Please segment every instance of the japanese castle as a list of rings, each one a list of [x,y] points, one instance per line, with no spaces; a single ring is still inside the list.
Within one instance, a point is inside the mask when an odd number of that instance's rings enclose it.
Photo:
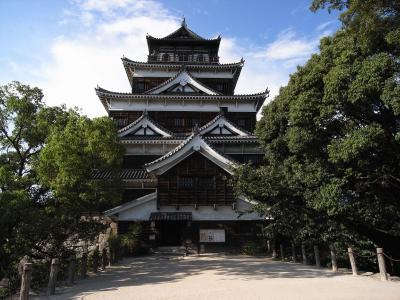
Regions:
[[[238,245],[255,237],[260,229],[256,224],[262,220],[257,213],[246,213],[253,203],[243,197],[236,197],[230,184],[230,177],[239,165],[251,161],[256,165],[260,163],[263,156],[253,132],[256,122],[256,115],[268,95],[268,90],[254,94],[233,94],[245,60],[221,65],[218,55],[221,37],[206,39],[193,32],[183,20],[180,28],[161,39],[147,35],[148,55],[147,62],[133,61],[123,56],[122,60],[131,88],[129,93],[113,92],[100,87],[96,87],[96,93],[109,115],[117,124],[120,142],[125,148],[122,176],[124,184],[123,204],[104,213],[118,224],[118,232],[124,233],[133,222],[142,222],[148,230],[148,240],[157,246],[178,246],[186,243],[216,245]],[[104,177],[108,174],[97,174]]]

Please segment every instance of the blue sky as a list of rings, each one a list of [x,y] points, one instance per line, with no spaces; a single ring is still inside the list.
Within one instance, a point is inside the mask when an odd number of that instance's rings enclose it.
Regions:
[[[38,86],[44,90],[46,102],[50,105],[65,104],[82,108],[83,113],[93,116],[105,115],[105,111],[94,93],[94,88],[97,84],[108,89],[118,91],[129,91],[129,85],[120,60],[123,55],[134,60],[145,60],[147,52],[145,37],[146,33],[159,37],[166,35],[178,27],[183,15],[192,30],[205,37],[222,36],[220,55],[222,62],[234,62],[244,57],[246,61],[236,92],[241,93],[250,93],[262,91],[268,87],[271,91],[271,99],[277,94],[279,87],[285,85],[290,74],[300,65],[307,61],[311,54],[318,51],[318,41],[322,36],[331,34],[340,26],[336,14],[328,14],[325,10],[313,14],[308,8],[311,1],[297,0],[266,1],[256,0],[241,1],[215,0],[191,1],[173,0],[165,1],[147,0],[20,0],[10,1],[2,0],[0,4],[0,84],[5,84],[13,80],[18,80],[24,83]]]

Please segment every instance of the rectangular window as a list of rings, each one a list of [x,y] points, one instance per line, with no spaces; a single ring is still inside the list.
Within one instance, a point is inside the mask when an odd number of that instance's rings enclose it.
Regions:
[[[215,189],[215,178],[213,177],[204,177],[184,176],[180,176],[178,180],[178,184],[179,188],[184,189],[188,189],[207,190],[211,190]]]
[[[238,125],[238,126],[242,127],[246,127],[246,120],[244,119],[238,119],[237,123]]]
[[[190,177],[179,177],[178,182],[178,184],[179,188],[184,189],[193,189],[194,187],[194,179],[196,178]]]
[[[183,127],[184,125],[184,119],[180,118],[177,118],[173,119],[173,125],[176,127]]]
[[[117,126],[118,127],[122,127],[126,126],[128,122],[128,118],[124,117],[114,117],[114,121]]]

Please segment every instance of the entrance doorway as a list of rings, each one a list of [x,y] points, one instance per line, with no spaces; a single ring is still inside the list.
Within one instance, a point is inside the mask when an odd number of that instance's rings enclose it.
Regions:
[[[182,246],[184,241],[184,234],[187,222],[185,221],[159,221],[155,224],[159,234],[158,237],[158,242],[159,246]]]

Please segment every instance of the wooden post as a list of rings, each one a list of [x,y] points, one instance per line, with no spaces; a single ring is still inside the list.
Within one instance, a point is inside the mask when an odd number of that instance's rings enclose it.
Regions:
[[[54,258],[53,260],[52,258],[51,264],[49,280],[47,290],[47,294],[48,296],[53,295],[55,294],[55,290],[57,278],[59,267],[59,260],[58,258]]]
[[[281,260],[284,261],[285,259],[284,247],[283,244],[280,244],[280,248]]]
[[[26,263],[23,265],[21,283],[20,296],[19,300],[28,300],[29,298],[30,285],[31,281],[32,271],[32,263]]]
[[[106,269],[107,261],[107,251],[105,247],[104,247],[102,251],[102,256],[101,260],[102,264],[102,270],[105,270]]]
[[[84,279],[87,277],[87,269],[88,257],[87,252],[83,252],[81,260],[81,278]]]
[[[358,274],[358,272],[355,258],[352,248],[348,248],[348,253],[349,257],[352,270],[353,276],[357,276]]]
[[[292,260],[293,262],[297,262],[296,251],[295,247],[295,243],[293,241],[291,245],[292,255]]]
[[[273,238],[272,243],[272,258],[277,258],[276,246],[275,240]]]
[[[99,258],[98,251],[98,250],[95,250],[92,257],[93,269],[93,271],[96,275],[98,271]]]
[[[386,269],[385,260],[383,252],[383,248],[377,248],[377,252],[378,262],[380,274],[381,281],[387,281],[388,279],[388,277]]]
[[[270,240],[267,240],[267,254],[271,253],[271,244]]]
[[[332,266],[332,270],[333,272],[337,272],[338,268],[336,256],[334,249],[334,248],[331,244],[330,248],[331,260]]]
[[[302,258],[302,263],[305,265],[307,265],[308,261],[307,262],[306,250],[305,243],[303,243],[301,244]]]
[[[76,265],[76,258],[75,254],[73,255],[71,255],[68,260],[69,264],[68,265],[68,271],[67,284],[69,285],[73,285],[75,277]]]
[[[319,249],[317,245],[314,245],[314,251],[315,259],[315,263],[317,267],[321,267],[320,260]]]

